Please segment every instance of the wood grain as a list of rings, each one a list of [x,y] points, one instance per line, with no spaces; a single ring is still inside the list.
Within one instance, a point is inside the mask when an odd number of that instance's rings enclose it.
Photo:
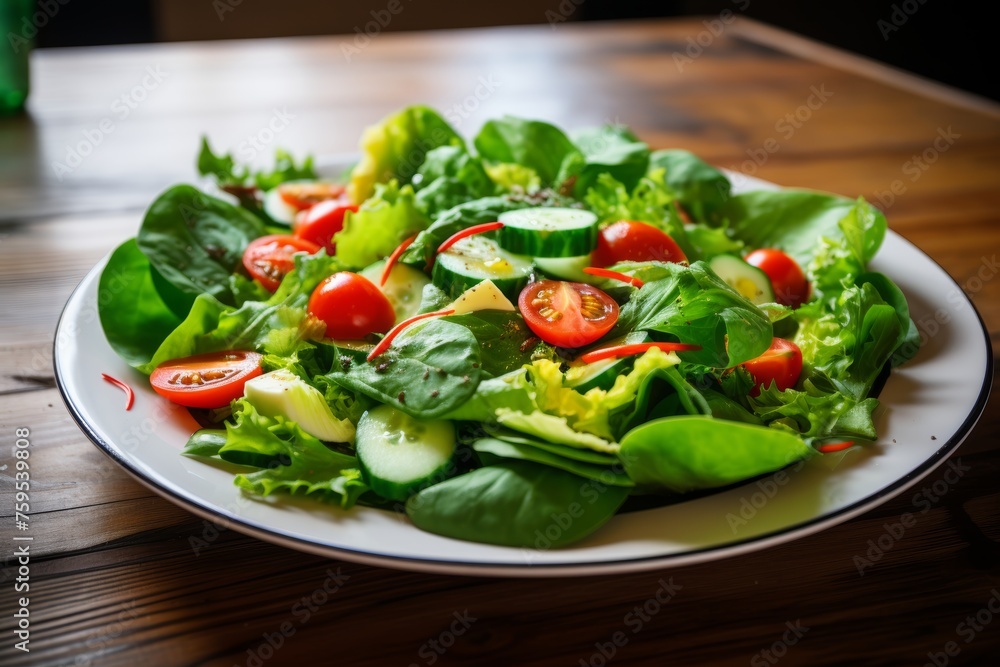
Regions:
[[[13,549],[1,546],[0,664],[6,665],[407,665],[726,665],[771,664],[763,655],[797,621],[808,630],[780,657],[780,665],[921,664],[955,640],[962,652],[948,664],[987,664],[1000,653],[1000,625],[993,623],[966,645],[955,628],[984,607],[1000,585],[1000,405],[992,398],[979,425],[955,456],[972,469],[860,576],[856,559],[915,503],[913,496],[942,478],[940,470],[908,493],[838,527],[765,551],[702,565],[622,576],[528,581],[423,575],[342,563],[288,550],[214,527],[150,493],[86,441],[52,387],[51,340],[58,313],[72,289],[94,264],[138,227],[144,205],[168,183],[193,179],[193,157],[201,132],[219,147],[236,151],[280,110],[295,116],[255,160],[264,162],[274,145],[326,155],[352,151],[362,128],[397,107],[420,100],[452,112],[461,132],[472,133],[484,119],[507,112],[538,117],[572,128],[611,120],[628,124],[655,147],[687,147],[720,166],[780,183],[864,196],[886,209],[891,226],[943,265],[976,304],[995,343],[1000,341],[1000,292],[995,255],[1000,246],[1000,128],[995,105],[749,22],[734,22],[688,63],[678,58],[706,28],[700,20],[383,35],[347,62],[348,37],[36,52],[30,118],[0,119],[0,435],[26,424],[33,431],[32,653],[11,648]],[[107,116],[116,127],[79,167],[59,181],[52,166]],[[124,119],[110,105],[141,83],[148,66],[164,77]],[[0,470],[0,545],[11,545],[12,490],[9,470]],[[644,619],[635,612],[670,581],[677,595]],[[476,618],[462,633],[449,634],[456,613]],[[343,585],[332,594],[329,578],[339,573]],[[950,133],[959,136],[946,146],[935,138]]]

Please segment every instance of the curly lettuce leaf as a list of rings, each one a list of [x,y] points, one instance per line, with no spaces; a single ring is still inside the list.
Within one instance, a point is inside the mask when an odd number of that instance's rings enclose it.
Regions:
[[[650,155],[649,162],[650,176],[659,171],[666,187],[670,189],[696,221],[706,221],[727,203],[730,197],[731,184],[726,175],[688,151],[677,149],[655,151]]]
[[[358,269],[367,266],[390,254],[404,239],[426,227],[429,222],[418,207],[412,187],[408,185],[401,186],[394,180],[386,185],[378,185],[374,195],[362,204],[357,212],[348,211],[345,216],[343,229],[334,236],[337,258],[345,267]]]
[[[317,178],[312,156],[306,156],[300,164],[296,164],[294,157],[288,152],[280,148],[276,150],[274,167],[270,170],[253,171],[248,165],[237,163],[231,153],[216,154],[210,146],[207,137],[203,136],[196,165],[200,175],[213,177],[220,188],[235,187],[255,187],[264,191],[288,181],[299,180],[312,180]]]
[[[607,174],[623,184],[626,189],[632,191],[645,173],[649,164],[650,152],[648,146],[642,142],[627,128],[622,125],[609,125],[583,130],[573,134],[573,141],[583,154],[583,163],[576,176],[573,193],[579,198],[583,198],[601,174]]]
[[[359,204],[370,198],[375,192],[376,185],[394,180],[404,185],[409,183],[423,163],[428,152],[441,146],[464,146],[465,142],[437,112],[425,106],[408,107],[385,118],[377,124],[366,128],[361,139],[361,158],[352,171],[347,191],[352,200]]]

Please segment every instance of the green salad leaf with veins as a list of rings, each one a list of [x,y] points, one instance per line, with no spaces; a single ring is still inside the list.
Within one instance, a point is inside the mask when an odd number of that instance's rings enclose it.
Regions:
[[[365,130],[358,163],[339,179],[319,179],[310,157],[299,163],[280,150],[273,171],[254,172],[203,142],[196,166],[216,188],[175,185],[150,204],[137,235],[112,253],[101,277],[100,319],[110,345],[127,363],[146,374],[157,393],[192,409],[206,428],[193,433],[183,454],[232,470],[239,490],[254,498],[293,493],[347,508],[360,504],[405,513],[418,528],[448,537],[515,547],[553,548],[571,544],[595,532],[637,494],[661,496],[663,504],[745,481],[802,460],[876,440],[877,391],[892,368],[911,359],[919,343],[905,297],[889,277],[867,269],[888,229],[883,214],[863,200],[807,190],[769,190],[732,194],[726,175],[685,150],[652,150],[624,126],[605,126],[568,133],[546,122],[508,116],[490,121],[469,141],[459,135],[435,110],[414,105]],[[553,530],[554,517],[571,517]]]

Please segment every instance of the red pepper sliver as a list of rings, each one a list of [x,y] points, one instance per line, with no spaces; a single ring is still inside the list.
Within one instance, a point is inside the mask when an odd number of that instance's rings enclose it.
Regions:
[[[853,447],[855,443],[852,441],[843,441],[845,442],[823,444],[817,447],[817,451],[824,454],[842,451]]]
[[[102,373],[102,378],[106,381],[114,385],[124,391],[126,395],[126,411],[128,411],[132,408],[134,401],[134,391],[129,385],[105,373]]]
[[[388,258],[381,274],[379,284],[380,287],[384,286],[393,268],[402,254],[414,241],[417,237],[416,233],[402,242],[391,254]]]
[[[386,351],[390,346],[393,340],[407,327],[414,323],[425,319],[450,315],[454,313],[454,309],[449,309],[425,313],[416,315],[405,320],[394,326],[372,350],[365,359],[369,362]]]
[[[505,224],[498,221],[475,225],[454,234],[447,239],[438,247],[437,252],[439,254],[445,251],[462,239],[502,228]]]
[[[641,288],[645,283],[641,279],[622,273],[603,268],[595,267],[586,267],[582,270],[586,274],[627,283],[637,288]]]
[[[677,211],[678,215],[684,223],[691,223],[692,221],[689,215],[685,209],[681,206],[680,202],[675,200],[674,203],[675,210]]]
[[[665,342],[641,343],[629,344],[596,350],[582,355],[579,359],[585,363],[590,363],[607,359],[639,355],[653,348],[659,349],[666,352],[696,351],[701,349],[701,345]]]

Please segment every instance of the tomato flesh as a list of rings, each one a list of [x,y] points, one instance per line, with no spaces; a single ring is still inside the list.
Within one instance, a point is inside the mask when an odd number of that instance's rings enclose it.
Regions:
[[[233,400],[242,396],[245,382],[262,374],[261,360],[263,356],[253,351],[230,350],[189,356],[161,363],[150,375],[150,383],[157,393],[173,402],[187,407],[204,408],[219,408],[227,406]]]
[[[804,273],[795,260],[781,250],[773,248],[756,249],[745,257],[745,261],[763,271],[770,279],[777,302],[792,308],[797,308],[808,300],[810,293],[810,285]]]
[[[286,204],[300,211],[306,210],[323,201],[343,197],[345,192],[345,186],[339,184],[310,182],[291,182],[278,185],[278,194]]]
[[[325,200],[297,214],[293,228],[293,232],[296,237],[303,239],[325,248],[329,255],[333,255],[336,249],[336,245],[333,240],[334,235],[343,229],[346,214],[348,211],[357,212],[359,207],[350,203],[347,199],[343,198]]]
[[[518,303],[520,311],[530,329],[545,342],[561,347],[575,348],[590,344],[604,336],[617,322],[619,311],[617,303],[603,291],[593,286],[579,283],[549,280],[543,280],[527,285],[519,295]]]
[[[686,255],[672,238],[660,229],[644,222],[623,220],[613,223],[602,229],[598,237],[596,248],[592,255],[591,264],[598,267],[606,267],[622,261],[647,261],[680,262],[687,261]]]
[[[342,340],[361,340],[373,333],[386,333],[394,326],[396,317],[393,307],[387,298],[374,283],[356,273],[339,272],[326,278],[316,287],[309,300],[308,311],[317,318],[326,323],[326,337]]]
[[[761,356],[741,364],[750,374],[754,381],[755,385],[750,395],[757,396],[763,388],[767,388],[773,383],[779,391],[783,391],[793,387],[799,379],[803,366],[802,353],[798,346],[791,341],[780,338],[773,338],[771,345]]]
[[[306,240],[287,235],[270,235],[256,239],[249,244],[243,256],[243,264],[251,277],[257,280],[270,292],[276,291],[285,275],[294,268],[294,255],[301,253],[314,254],[320,250],[319,246]]]

